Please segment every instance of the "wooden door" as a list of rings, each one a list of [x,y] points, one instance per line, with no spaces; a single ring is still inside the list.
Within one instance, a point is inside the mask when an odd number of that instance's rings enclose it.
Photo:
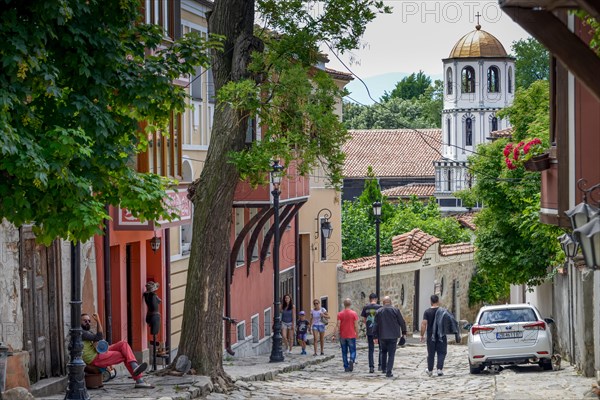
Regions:
[[[35,237],[30,227],[23,227],[20,231],[20,265],[24,328],[24,348],[30,353],[29,370],[29,376],[32,383],[47,377],[65,375],[64,335],[63,330],[60,244],[57,239],[50,247],[36,244]]]

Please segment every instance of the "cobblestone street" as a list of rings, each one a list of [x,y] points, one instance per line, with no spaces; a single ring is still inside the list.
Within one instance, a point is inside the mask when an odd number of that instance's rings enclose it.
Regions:
[[[368,370],[367,351],[363,343],[359,343],[357,362],[352,373],[344,372],[339,349],[333,346],[327,346],[326,355],[335,355],[334,359],[301,370],[277,375],[274,380],[256,382],[236,381],[238,389],[232,393],[227,395],[212,393],[207,399],[242,399],[251,398],[274,399],[333,399],[350,398],[395,399],[407,398],[414,399],[567,399],[598,398],[590,392],[593,379],[579,376],[572,366],[564,362],[560,371],[543,371],[537,366],[508,367],[495,375],[485,371],[479,375],[469,375],[467,356],[467,346],[450,345],[448,349],[448,354],[443,377],[428,377],[424,372],[426,365],[426,350],[424,345],[408,345],[397,350],[393,378],[387,378],[381,373],[370,374]]]

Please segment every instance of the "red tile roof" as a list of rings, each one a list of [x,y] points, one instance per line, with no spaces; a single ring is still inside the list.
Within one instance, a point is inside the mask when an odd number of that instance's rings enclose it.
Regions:
[[[461,225],[467,228],[472,230],[476,230],[476,226],[474,222],[477,212],[466,212],[468,213],[463,213],[456,215],[455,216],[455,217]]]
[[[350,138],[343,148],[346,155],[344,170],[344,178],[362,178],[366,177],[368,167],[372,165],[374,174],[378,177],[434,177],[433,161],[440,159],[441,139],[441,129],[421,129],[417,130],[405,129],[395,130],[349,130]]]
[[[340,71],[326,67],[325,70],[326,72],[336,79],[345,80],[349,81],[354,80],[354,78],[351,73]]]
[[[422,259],[427,250],[433,245],[440,242],[440,239],[424,232],[417,228],[409,232],[393,237],[392,240],[393,254],[380,255],[380,267],[416,262]],[[342,268],[345,272],[350,273],[363,270],[374,269],[376,266],[376,256],[370,256],[351,260],[343,261]],[[440,255],[445,256],[464,254],[468,254],[474,252],[474,246],[470,243],[460,243],[448,245],[440,245],[439,250]]]
[[[495,139],[502,138],[512,138],[513,131],[513,127],[508,127],[510,128],[507,128],[490,132],[490,137]]]
[[[435,184],[416,183],[413,183],[402,186],[399,186],[387,189],[382,191],[382,194],[387,197],[409,197],[413,195],[420,197],[430,197],[434,195],[435,188]]]

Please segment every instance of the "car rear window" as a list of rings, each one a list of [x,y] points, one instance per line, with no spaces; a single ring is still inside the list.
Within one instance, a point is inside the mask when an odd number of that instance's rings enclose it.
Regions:
[[[488,324],[505,323],[530,322],[538,320],[534,311],[530,308],[520,308],[518,309],[505,309],[484,311],[480,317],[479,324],[484,325]]]

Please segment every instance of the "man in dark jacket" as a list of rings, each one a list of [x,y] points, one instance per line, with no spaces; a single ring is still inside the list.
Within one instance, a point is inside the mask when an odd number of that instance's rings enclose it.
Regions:
[[[443,371],[444,363],[447,352],[447,334],[455,334],[455,340],[460,344],[460,332],[458,328],[458,323],[452,314],[446,309],[440,306],[439,296],[433,294],[430,299],[431,303],[431,308],[427,309],[424,313],[420,331],[421,335],[421,342],[425,341],[425,334],[426,336],[428,357],[427,358],[427,368],[425,372],[428,376],[432,376],[435,358],[437,354],[437,376],[443,376]]]
[[[393,377],[392,371],[394,363],[396,349],[398,338],[406,336],[406,323],[399,309],[392,306],[390,296],[383,297],[383,306],[377,310],[375,318],[375,335],[379,342],[380,346],[382,372],[386,372],[386,377]]]

